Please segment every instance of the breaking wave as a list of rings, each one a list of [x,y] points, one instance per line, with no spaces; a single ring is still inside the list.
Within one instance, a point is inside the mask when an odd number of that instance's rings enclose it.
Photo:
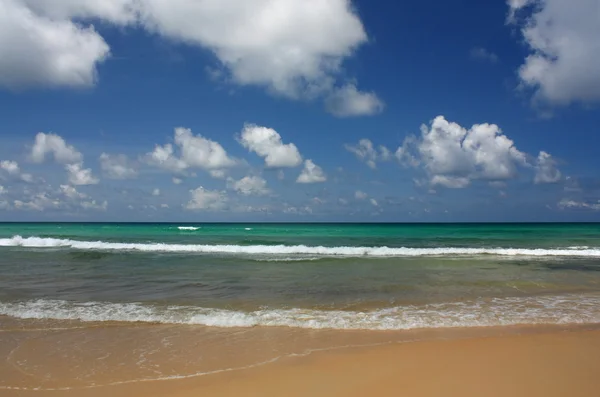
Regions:
[[[296,245],[208,245],[186,244],[148,243],[126,243],[95,241],[82,241],[66,239],[15,236],[11,238],[0,238],[0,247],[53,248],[66,248],[80,250],[129,251],[187,253],[228,254],[263,255],[309,255],[355,257],[404,257],[460,255],[464,256],[483,255],[492,255],[510,257],[600,257],[600,248],[578,248],[574,247],[550,249],[501,248],[472,248],[450,247],[429,248],[340,246],[336,247]]]

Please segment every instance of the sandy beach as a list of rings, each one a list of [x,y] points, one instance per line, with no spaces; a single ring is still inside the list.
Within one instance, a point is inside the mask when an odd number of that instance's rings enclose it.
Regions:
[[[600,331],[591,329],[552,329],[541,331],[481,337],[455,338],[388,344],[378,346],[347,348],[314,352],[309,355],[283,358],[271,363],[251,368],[177,380],[148,381],[112,386],[66,390],[2,390],[2,396],[38,396],[42,397],[75,396],[174,396],[181,397],[204,396],[387,396],[533,396],[595,396],[600,387]]]

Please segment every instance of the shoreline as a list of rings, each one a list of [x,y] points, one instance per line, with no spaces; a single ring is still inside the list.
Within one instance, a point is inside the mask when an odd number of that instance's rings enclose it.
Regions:
[[[300,354],[296,353],[273,359],[269,363],[251,365],[247,368],[219,370],[212,374],[194,375],[180,379],[131,381],[120,384],[87,388],[75,387],[69,390],[22,390],[0,387],[3,396],[81,397],[97,397],[108,394],[112,396],[164,396],[189,397],[198,395],[217,396],[250,395],[262,396],[341,395],[365,395],[372,388],[372,394],[397,395],[388,392],[399,387],[407,388],[409,396],[435,396],[430,389],[434,383],[445,390],[454,384],[456,394],[443,393],[450,396],[492,395],[513,396],[557,396],[566,394],[551,394],[558,386],[546,390],[541,378],[545,370],[550,383],[560,380],[571,387],[570,396],[584,396],[591,387],[600,388],[600,378],[591,376],[582,383],[578,374],[600,371],[600,330],[598,325],[499,327],[476,329],[443,329],[423,331],[379,332],[378,335],[402,336],[404,340],[379,341],[368,346],[349,346],[327,347]],[[488,387],[481,382],[492,384],[498,391],[509,386],[501,378],[516,377],[520,379],[521,387],[502,394],[469,394],[467,389],[459,387],[459,383]],[[342,331],[321,334],[326,339],[344,336],[357,343],[369,336],[370,332],[354,333]],[[531,381],[519,378],[519,371],[531,371]],[[120,370],[134,374],[135,369],[127,365]],[[482,363],[489,373],[485,374],[475,363]],[[21,387],[27,388],[27,380],[24,379]],[[318,388],[331,391],[321,393]],[[394,373],[393,368],[401,368]]]

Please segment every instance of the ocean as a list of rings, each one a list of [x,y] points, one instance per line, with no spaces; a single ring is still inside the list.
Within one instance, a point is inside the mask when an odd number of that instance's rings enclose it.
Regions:
[[[96,385],[99,375],[105,384],[132,380],[98,366],[106,351],[112,351],[111,359],[130,362],[139,367],[136,379],[188,376],[254,365],[286,355],[345,344],[345,336],[368,332],[372,342],[390,341],[393,332],[514,326],[590,325],[600,323],[600,224],[226,224],[0,223],[0,341],[14,362],[17,351],[24,355],[22,371],[41,371],[45,377],[37,387],[68,387]],[[94,369],[74,377],[50,364],[58,355],[80,361],[82,350],[94,356]],[[0,388],[19,388],[14,373],[6,381],[0,365]],[[35,366],[26,345],[32,343],[35,334]],[[40,341],[45,339],[48,352],[39,358]],[[123,343],[115,350],[115,339]]]

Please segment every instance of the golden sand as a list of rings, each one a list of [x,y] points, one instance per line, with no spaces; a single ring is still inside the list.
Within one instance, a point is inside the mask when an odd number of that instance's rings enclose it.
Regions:
[[[365,348],[350,348],[316,352],[306,356],[285,358],[259,367],[179,380],[155,381],[77,390],[47,391],[0,390],[2,397],[23,396],[51,397],[56,396],[98,397],[103,396],[174,396],[178,397],[217,396],[406,396],[414,397],[445,396],[467,397],[471,396],[550,397],[556,396],[589,397],[600,395],[600,330],[556,330],[551,332],[441,340],[433,340],[385,345]]]

